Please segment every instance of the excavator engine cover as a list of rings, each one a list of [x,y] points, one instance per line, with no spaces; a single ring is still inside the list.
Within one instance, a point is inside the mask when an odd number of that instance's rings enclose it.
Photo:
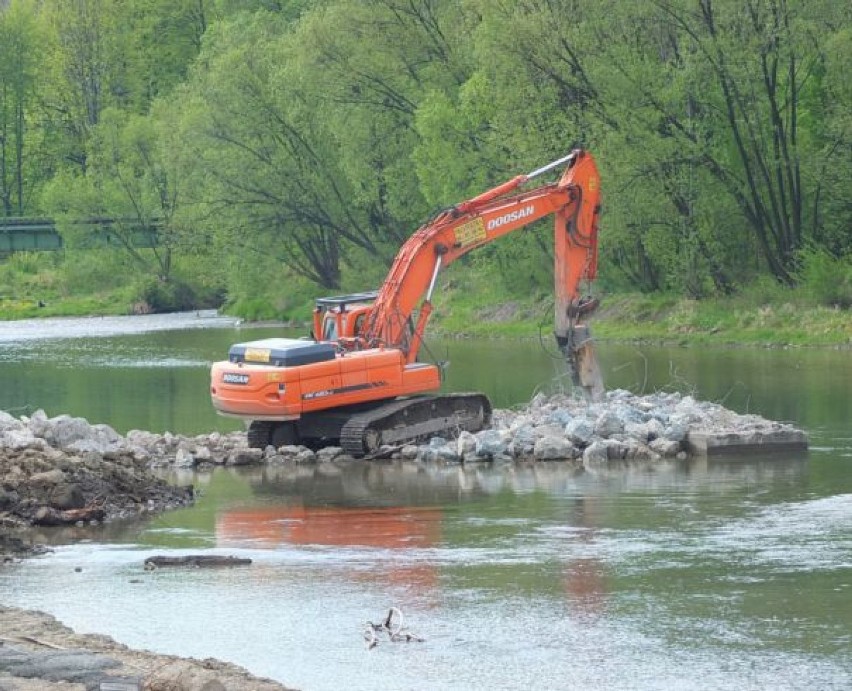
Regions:
[[[330,343],[319,343],[304,340],[281,338],[271,338],[255,341],[235,344],[230,347],[229,354],[229,362],[239,364],[252,364],[282,367],[288,367],[304,365],[334,360],[336,355],[336,347]]]

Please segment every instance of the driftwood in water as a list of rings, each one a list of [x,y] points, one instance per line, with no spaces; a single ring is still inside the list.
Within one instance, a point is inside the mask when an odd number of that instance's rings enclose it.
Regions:
[[[33,524],[43,526],[52,526],[73,525],[79,522],[102,521],[105,515],[104,509],[98,508],[85,508],[62,510],[55,509],[47,506],[42,506],[36,513],[33,519]]]
[[[146,569],[152,569],[161,567],[178,566],[203,567],[222,567],[248,565],[252,563],[251,559],[231,556],[205,555],[167,556],[159,555],[155,555],[145,559],[144,565]]]

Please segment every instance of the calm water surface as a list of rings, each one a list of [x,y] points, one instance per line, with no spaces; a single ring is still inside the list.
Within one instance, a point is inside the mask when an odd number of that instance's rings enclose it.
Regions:
[[[39,537],[58,546],[53,554],[0,570],[0,598],[4,603],[47,610],[78,630],[108,633],[129,645],[177,654],[228,659],[295,687],[306,689],[632,688],[655,689],[844,689],[852,687],[852,368],[849,352],[675,349],[603,345],[600,353],[608,386],[643,392],[670,388],[806,427],[813,443],[808,457],[667,463],[629,471],[584,473],[559,464],[493,468],[428,467],[391,463],[354,463],[345,467],[269,468],[174,476],[203,490],[197,505],[141,524],[107,526],[103,530],[46,532]],[[121,320],[61,320],[0,325],[0,408],[23,414],[42,407],[51,415],[65,412],[115,426],[192,433],[236,428],[211,412],[206,368],[235,341],[270,336],[275,330],[242,328],[208,314]],[[448,388],[485,390],[499,407],[520,404],[537,391],[561,386],[562,374],[538,342],[432,342],[434,355],[451,360]],[[251,556],[250,568],[143,572],[142,559],[153,553],[183,554],[203,552]],[[412,630],[428,640],[421,644],[382,644],[368,652],[360,635],[365,620],[380,620],[391,604],[401,607]]]

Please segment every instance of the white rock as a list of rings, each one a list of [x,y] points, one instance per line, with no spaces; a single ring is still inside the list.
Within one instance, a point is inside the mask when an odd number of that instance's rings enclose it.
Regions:
[[[681,449],[681,442],[665,438],[659,438],[651,441],[649,444],[650,449],[665,458],[670,458],[676,456]]]
[[[295,462],[301,464],[313,463],[317,460],[315,452],[308,448],[304,448],[294,459]]]
[[[594,428],[594,433],[602,437],[608,437],[613,435],[622,433],[624,430],[624,422],[614,411],[605,411],[596,420]]]
[[[470,431],[463,430],[456,440],[456,452],[460,457],[464,457],[468,454],[475,453],[477,442],[476,438]]]
[[[400,451],[401,458],[407,460],[412,460],[418,457],[418,447],[412,444],[404,445]]]
[[[491,429],[481,431],[476,433],[476,454],[483,457],[495,456],[499,454],[504,454],[507,452],[508,440],[508,432],[504,433],[498,430]]]
[[[340,447],[333,446],[331,447],[326,447],[321,449],[316,452],[316,458],[318,462],[323,463],[331,462],[343,454],[343,449]]]
[[[85,419],[77,417],[77,418],[66,415],[61,415],[48,420],[49,428],[45,430],[45,439],[53,445],[59,448],[65,448],[74,442],[91,437],[92,431],[92,427]]]
[[[591,440],[594,434],[594,428],[591,422],[583,418],[575,418],[565,426],[564,431],[566,435],[574,444],[583,445],[587,445]]]
[[[689,423],[679,416],[673,416],[670,421],[669,425],[663,431],[662,437],[670,441],[680,443],[684,441],[689,431]]]
[[[191,452],[184,448],[178,448],[175,454],[174,464],[176,467],[185,468],[192,467],[196,464],[196,459]]]
[[[27,448],[42,448],[47,445],[47,441],[35,437],[29,429],[24,427],[19,429],[10,428],[0,434],[0,448],[6,448],[12,450],[19,450]]]
[[[583,455],[583,461],[584,465],[599,465],[608,461],[608,449],[607,444],[603,441],[595,441],[584,450]]]
[[[537,440],[534,447],[533,455],[536,460],[542,461],[570,459],[574,457],[574,448],[569,440],[562,437],[546,436]]]
[[[0,432],[8,430],[20,430],[25,426],[22,422],[7,412],[0,410]]]

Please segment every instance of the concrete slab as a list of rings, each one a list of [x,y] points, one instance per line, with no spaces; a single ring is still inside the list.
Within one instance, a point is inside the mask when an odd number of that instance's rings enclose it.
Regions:
[[[685,441],[689,453],[694,456],[746,455],[755,454],[763,455],[776,453],[787,454],[794,452],[805,452],[808,448],[808,438],[804,432],[791,426],[778,423],[767,423],[766,426],[738,430],[724,429],[698,429],[690,430]]]

